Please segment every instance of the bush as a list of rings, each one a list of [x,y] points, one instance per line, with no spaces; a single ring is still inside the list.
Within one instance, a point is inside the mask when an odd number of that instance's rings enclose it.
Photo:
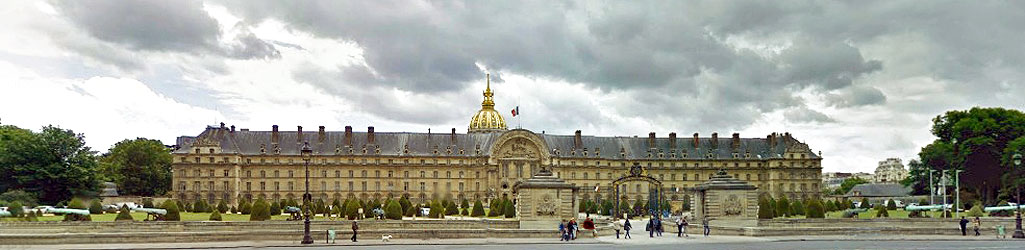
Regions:
[[[402,211],[407,211],[410,207],[414,206],[412,204],[406,196],[402,196],[399,200],[400,206],[401,204]]]
[[[777,200],[777,203],[775,208],[776,216],[779,217],[789,217],[791,214],[790,204],[786,197],[781,195],[780,199]]]
[[[848,210],[850,211],[844,211],[842,217],[845,218],[858,218],[858,213],[852,210]]]
[[[91,215],[92,214],[103,214],[103,209],[99,199],[93,199],[90,203],[89,210]]]
[[[863,208],[866,209],[871,208],[871,206],[867,198],[863,198],[859,207],[859,208]]]
[[[134,219],[131,214],[129,209],[128,209],[127,205],[122,205],[115,219],[115,221],[134,221]]]
[[[761,219],[772,219],[774,216],[774,212],[773,205],[771,205],[769,200],[768,199],[763,197],[764,198],[759,199],[759,203],[758,218]]]
[[[345,210],[346,218],[350,220],[354,220],[357,219],[358,215],[359,203],[354,200],[352,200],[345,205]]]
[[[385,217],[389,219],[400,220],[402,219],[402,212],[401,210],[402,208],[399,202],[394,200],[391,200],[386,206],[384,210],[385,210]]]
[[[791,205],[791,215],[803,215],[805,214],[804,203],[800,201],[795,200]]]
[[[24,212],[22,203],[19,201],[13,201],[13,202],[9,204],[9,210],[14,218],[19,218],[24,216]]]
[[[824,218],[825,216],[825,210],[822,204],[819,200],[813,199],[808,202],[810,203],[809,204],[806,213],[806,217],[809,218]]]
[[[268,203],[261,198],[254,202],[251,209],[250,217],[250,221],[264,221],[270,219],[270,211]]]
[[[445,207],[445,215],[455,215],[459,214],[459,210],[454,202],[449,201]]]
[[[227,201],[222,200],[218,203],[217,208],[217,209],[220,213],[224,213],[229,211],[229,208],[226,202]]]
[[[915,211],[910,211],[908,215],[909,218],[927,218],[929,217],[927,214],[920,210],[913,210]]]
[[[209,212],[208,210],[207,203],[202,199],[198,199],[193,203],[192,207],[191,212]]]
[[[403,215],[407,217],[413,217],[417,210],[412,206],[408,207],[410,208],[404,209]],[[401,200],[400,203],[401,205]]]
[[[1007,217],[1012,215],[1013,214],[1013,210],[1004,210],[1002,211],[993,211],[989,213],[989,216],[994,217]],[[998,206],[1010,206],[1008,202],[1006,200],[999,202]]]
[[[501,215],[503,211],[503,207],[501,201],[497,199],[493,199],[491,203],[489,205],[489,210],[487,216],[492,217],[500,216]]]
[[[885,206],[878,206],[876,209],[876,213],[875,217],[888,217],[888,208],[887,210]]]
[[[514,218],[516,217],[516,213],[514,205],[512,201],[510,200],[506,200],[505,203],[505,207],[504,212],[505,218]]]
[[[478,201],[475,201],[471,211],[470,216],[475,217],[480,217],[484,216],[484,210],[481,200],[476,200]]]
[[[230,211],[231,214],[237,214],[238,212],[238,210],[236,206],[231,206],[229,211]]]
[[[930,205],[929,201],[927,199],[923,198],[921,199],[920,199],[918,204],[922,206],[926,205]]]
[[[184,203],[183,202],[179,200],[176,200],[174,201],[176,205],[180,212],[181,211],[185,209]],[[161,208],[167,209],[166,208],[166,207],[162,204]],[[163,203],[166,204],[166,203],[167,202]]]
[[[324,200],[320,199],[318,199],[314,204],[313,215],[320,214],[326,214],[328,211],[327,205],[326,205]],[[370,210],[366,210],[364,211],[368,211]]]
[[[434,201],[430,204],[430,209],[428,213],[428,217],[431,218],[444,218],[444,213],[443,213],[445,209],[441,202],[435,201]]]
[[[63,221],[91,221],[91,215],[85,215],[85,216],[74,214],[65,214]],[[77,198],[73,198],[69,203],[68,207],[74,209],[87,209],[86,205],[81,199]]]
[[[209,219],[211,221],[222,221],[222,217],[220,211],[217,209],[213,209],[213,211],[210,216]]]
[[[180,215],[179,208],[176,201],[169,199],[162,204],[163,209],[165,209],[167,213],[165,214],[164,219],[167,221],[180,221]]]
[[[246,215],[251,214],[252,208],[251,204],[250,204],[249,200],[243,200],[239,202],[239,205],[238,210],[241,214]]]
[[[889,200],[887,200],[886,209],[891,210],[896,210],[897,208],[895,200],[891,199]]]
[[[280,215],[282,210],[278,202],[271,202],[269,209],[269,214],[272,216],[276,215]]]
[[[153,198],[144,198],[142,199],[143,207],[146,208],[154,208]]]
[[[984,216],[983,207],[984,206],[980,203],[976,202],[972,207],[967,213],[967,216],[972,217],[980,217]]]
[[[36,214],[40,214],[36,212],[30,212],[26,214],[28,215],[24,217],[24,220],[27,221],[31,222],[34,221],[38,221],[37,217],[41,216]]]

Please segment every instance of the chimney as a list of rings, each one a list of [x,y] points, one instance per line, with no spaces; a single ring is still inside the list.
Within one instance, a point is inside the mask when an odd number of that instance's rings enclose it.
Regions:
[[[234,133],[235,131],[236,130],[234,125],[231,125],[230,128],[230,132]]]
[[[717,148],[718,144],[718,139],[717,132],[713,132],[712,134],[711,143],[713,148]]]
[[[278,125],[272,125],[272,143],[277,144],[279,141]]]
[[[344,134],[345,138],[345,143],[346,145],[351,146],[352,144],[352,127],[350,126],[345,126],[345,130]]]
[[[225,129],[225,123],[221,122],[220,125],[220,129],[223,129],[221,130]]]
[[[670,132],[669,135],[669,139],[670,147],[674,149],[676,148],[676,136],[677,136],[675,132]]]
[[[650,132],[648,138],[648,144],[649,148],[654,148],[656,147],[655,143],[655,139],[656,135],[655,132]]]
[[[574,148],[577,149],[582,148],[582,141],[581,134],[581,130],[577,130],[575,131],[574,142]]]
[[[693,146],[694,148],[698,148],[700,144],[699,143],[699,133],[694,133],[693,136]]]
[[[325,130],[325,126],[319,126],[318,135],[318,142],[322,142],[321,143],[325,141],[326,134]]]
[[[770,147],[774,147],[776,143],[776,133],[774,132],[767,136],[768,142]]]
[[[735,149],[739,148],[740,144],[740,138],[739,133],[733,133],[732,138],[732,148]]]
[[[373,126],[369,126],[368,129],[367,138],[368,144],[374,144],[375,142],[375,137],[374,128]]]
[[[297,142],[303,142],[303,135],[302,126],[297,126]]]
[[[451,140],[451,144],[456,144],[456,128],[451,128],[450,138]]]

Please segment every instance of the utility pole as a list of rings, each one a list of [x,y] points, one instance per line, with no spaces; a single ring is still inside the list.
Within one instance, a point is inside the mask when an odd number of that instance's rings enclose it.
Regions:
[[[929,187],[930,201],[930,205],[934,205],[936,204],[934,200],[935,194],[933,180],[933,172],[935,172],[935,170],[930,167],[929,172]]]
[[[946,194],[947,196],[946,187],[946,171],[942,171],[941,174],[941,192],[940,196],[943,201],[943,212],[941,215],[942,218],[947,218],[947,205]]]

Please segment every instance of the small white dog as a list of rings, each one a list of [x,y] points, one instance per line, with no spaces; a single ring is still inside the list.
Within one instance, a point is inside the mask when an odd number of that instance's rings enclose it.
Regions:
[[[392,237],[391,235],[383,235],[381,236],[382,242],[389,242]]]

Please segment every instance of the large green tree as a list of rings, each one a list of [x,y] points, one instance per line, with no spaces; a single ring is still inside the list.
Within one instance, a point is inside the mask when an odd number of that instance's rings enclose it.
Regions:
[[[867,182],[869,181],[856,177],[851,177],[853,178],[848,178],[843,181],[838,189],[836,189],[835,194],[840,195],[846,194],[848,192],[855,186],[859,184],[869,183]]]
[[[0,193],[20,189],[35,194],[42,204],[56,204],[70,199],[75,196],[94,196],[99,188],[97,176],[98,165],[95,152],[85,145],[84,136],[67,130],[52,126],[43,127],[39,133],[9,125],[0,126]]]
[[[115,144],[100,160],[102,172],[111,181],[117,183],[121,194],[145,196],[161,196],[171,189],[171,170],[172,156],[169,149],[160,141],[143,138],[138,138],[133,140],[124,140]]]
[[[938,138],[920,151],[919,157],[924,167],[912,173],[912,180],[904,183],[915,188],[917,193],[924,193],[928,186],[928,170],[948,170],[954,168],[964,170],[960,177],[962,190],[962,198],[975,196],[986,204],[995,204],[1002,197],[1012,197],[1014,191],[1012,183],[1021,181],[1022,177],[1011,173],[1010,157],[1016,152],[1025,152],[1025,114],[1017,110],[998,108],[977,108],[949,111],[933,119],[932,134]]]

